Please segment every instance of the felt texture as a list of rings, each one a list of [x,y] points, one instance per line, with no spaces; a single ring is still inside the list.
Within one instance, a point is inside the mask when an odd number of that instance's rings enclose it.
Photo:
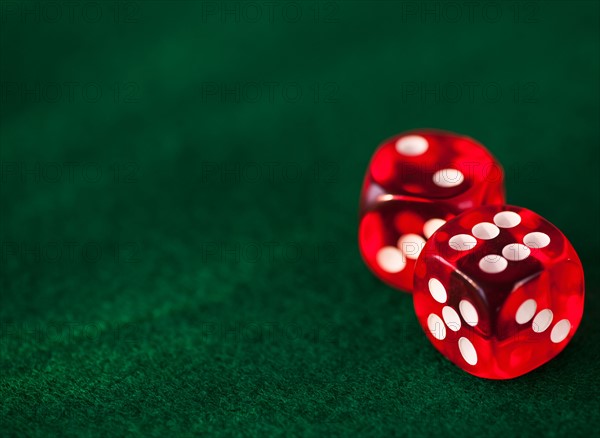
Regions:
[[[259,19],[239,2],[100,2],[101,17],[77,7],[71,19],[64,3],[61,17],[35,12],[41,2],[2,2],[0,142],[2,166],[1,203],[1,434],[7,436],[394,436],[591,436],[599,424],[598,372],[600,336],[599,259],[599,5],[593,1],[495,2],[499,15],[482,1],[469,16],[466,3],[457,3],[461,17],[441,3],[399,2],[293,2],[301,17],[279,7],[271,17],[264,1]],[[358,195],[369,158],[380,141],[400,131],[430,126],[470,135],[485,144],[506,168],[508,202],[534,210],[562,229],[580,254],[586,275],[586,308],[580,329],[565,351],[545,366],[511,382],[477,379],[451,364],[430,345],[415,318],[410,295],[385,286],[366,269],[357,249]]]

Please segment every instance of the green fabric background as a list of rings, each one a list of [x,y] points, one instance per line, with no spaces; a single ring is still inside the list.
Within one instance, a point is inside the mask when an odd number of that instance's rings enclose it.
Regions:
[[[600,264],[599,203],[599,2],[426,2],[286,2],[282,7],[259,1],[249,7],[240,2],[80,2],[72,10],[66,2],[53,2],[58,8],[4,0],[0,4],[1,146],[1,433],[8,436],[213,435],[304,435],[591,436],[599,427]],[[586,308],[580,329],[566,350],[549,364],[513,382],[476,379],[448,362],[428,343],[413,314],[411,296],[382,285],[364,266],[357,249],[357,207],[361,180],[373,150],[383,138],[417,127],[435,127],[471,135],[485,144],[507,169],[508,202],[533,209],[561,228],[579,252],[586,272]]]

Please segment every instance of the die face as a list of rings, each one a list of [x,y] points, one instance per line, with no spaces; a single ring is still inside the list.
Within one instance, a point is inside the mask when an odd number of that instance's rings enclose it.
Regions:
[[[481,205],[500,205],[504,203],[503,171],[499,164],[483,146],[470,138],[442,131],[424,130],[408,132],[394,137],[384,142],[376,151],[369,166],[364,182],[360,202],[359,247],[366,264],[378,277],[391,286],[410,292],[413,286],[413,270],[420,249],[437,228],[450,219],[468,209]]]
[[[407,291],[412,291],[414,265],[427,239],[438,227],[454,216],[454,210],[439,203],[432,203],[421,200],[406,201],[402,200],[382,201],[374,210],[368,212],[362,217],[359,228],[359,239],[362,256],[366,263],[376,276],[391,286]]]
[[[537,277],[520,285],[510,294],[499,313],[495,350],[496,361],[512,377],[513,370],[519,370],[519,375],[524,374],[548,362],[565,348],[577,329],[581,320],[584,306],[584,286],[582,270],[576,255],[563,261],[552,264]]]
[[[468,137],[437,130],[421,130],[403,133],[387,140],[380,146],[372,157],[367,176],[367,180],[383,188],[384,192],[400,196],[419,197],[430,199],[446,199],[459,197],[475,186],[485,183],[502,181],[503,171],[498,163],[483,145]]]
[[[477,376],[495,379],[516,378],[542,365],[562,351],[578,328],[583,312],[584,283],[582,266],[575,251],[564,235],[555,227],[537,214],[522,208],[510,206],[488,206],[477,208],[458,216],[441,227],[425,246],[415,268],[414,303],[418,319],[434,346],[456,365]],[[449,321],[460,330],[450,330]],[[442,329],[434,323],[443,322]],[[455,320],[443,316],[453,315]]]

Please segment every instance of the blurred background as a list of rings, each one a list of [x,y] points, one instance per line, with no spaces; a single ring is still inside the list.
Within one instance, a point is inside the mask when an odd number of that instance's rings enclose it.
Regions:
[[[431,432],[461,435],[526,435],[583,433],[598,421],[597,370],[600,338],[599,259],[600,4],[589,1],[474,2],[360,1],[73,1],[39,2],[2,0],[0,7],[0,362],[3,435],[38,436],[219,433],[227,435],[322,434],[408,435]],[[413,314],[411,297],[382,284],[364,266],[357,249],[358,195],[369,158],[382,139],[416,127],[440,128],[472,136],[486,145],[505,167],[509,203],[532,209],[560,227],[579,252],[587,275],[586,310],[582,325],[568,348],[551,363],[515,381],[495,382],[478,379],[453,366],[429,345]]]

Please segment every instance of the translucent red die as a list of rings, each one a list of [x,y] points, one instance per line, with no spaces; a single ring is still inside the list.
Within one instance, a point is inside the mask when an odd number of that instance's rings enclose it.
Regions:
[[[420,130],[403,133],[384,141],[374,153],[364,180],[360,201],[359,245],[363,259],[374,274],[391,286],[410,292],[413,286],[413,269],[422,247],[435,230],[447,221],[462,212],[481,205],[501,205],[505,203],[504,179],[502,167],[482,145],[469,137],[437,130]]]
[[[540,366],[553,358],[565,348],[577,329],[581,320],[584,306],[584,277],[581,263],[575,250],[561,231],[539,215],[527,209],[511,206],[482,206],[461,214],[440,227],[424,247],[416,264],[413,299],[417,318],[432,343],[445,357],[464,370],[476,376],[493,379],[508,379],[520,376]]]

